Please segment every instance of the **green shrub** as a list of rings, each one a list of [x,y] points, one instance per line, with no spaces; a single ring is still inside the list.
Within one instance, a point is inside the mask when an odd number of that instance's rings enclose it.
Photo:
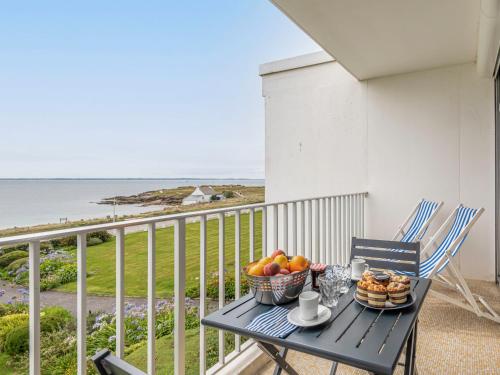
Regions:
[[[4,344],[3,351],[10,355],[21,354],[29,350],[29,327],[19,326],[13,328],[7,333]]]
[[[24,318],[20,319],[16,318],[8,322],[10,323],[18,321],[17,325],[9,324],[7,329],[6,327],[3,342],[3,351],[11,355],[21,354],[28,350],[29,346],[29,331],[28,320]],[[40,324],[40,331],[44,333],[51,333],[63,329],[74,320],[70,312],[63,308],[58,306],[53,306],[44,308],[41,313]],[[1,319],[6,321],[9,320],[4,318],[16,316],[14,315],[9,315]],[[24,315],[27,317],[27,314],[21,314]]]
[[[10,253],[14,251],[19,251],[17,250],[23,251],[27,251],[29,246],[27,245],[29,244],[20,244],[15,246],[9,247],[5,247],[0,249],[0,255],[2,255]]]
[[[235,195],[233,191],[224,191],[223,194],[224,197],[227,198],[233,198]]]
[[[4,316],[0,318],[0,351],[2,351],[4,346],[6,337],[11,330],[24,325],[28,326],[28,314],[24,313],[14,314]]]
[[[97,238],[101,240],[103,242],[107,242],[111,240],[112,240],[113,236],[106,231],[100,231],[96,232],[90,233],[87,235],[87,239],[89,242],[90,238]]]
[[[62,266],[56,273],[59,279],[59,283],[62,285],[63,284],[69,283],[77,280],[77,265],[73,263],[67,263]]]
[[[44,316],[46,318],[54,319],[59,322],[61,326],[74,321],[74,319],[70,312],[64,308],[59,306],[49,306],[51,307],[47,307],[42,310],[42,321]]]
[[[54,249],[72,247],[77,247],[77,235],[73,236],[70,236],[57,239],[50,240],[51,245]],[[86,235],[87,243],[90,246],[89,242],[94,238],[100,239],[102,242],[106,242],[110,241],[113,237],[106,231],[99,231],[97,232],[89,233]]]
[[[9,264],[6,268],[7,271],[15,271],[24,265],[28,263],[28,259],[26,256],[25,258],[21,258],[14,261]]]
[[[0,318],[7,315],[24,313],[28,313],[29,308],[28,304],[17,302],[19,303],[5,304],[0,304]]]
[[[96,237],[92,237],[88,240],[87,245],[88,246],[93,246],[98,245],[103,243],[103,242],[100,238]]]
[[[10,252],[1,256],[0,257],[0,268],[4,268],[8,266],[12,262],[22,258],[25,258],[27,254],[25,251],[20,250],[16,250],[11,252]]]

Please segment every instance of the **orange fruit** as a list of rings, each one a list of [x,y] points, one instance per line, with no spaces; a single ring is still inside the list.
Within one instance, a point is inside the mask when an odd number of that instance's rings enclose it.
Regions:
[[[264,276],[264,269],[265,265],[258,263],[257,263],[248,270],[248,274],[254,276]]]
[[[261,258],[258,262],[258,264],[265,265],[270,263],[274,260],[270,257],[263,257],[265,258]]]
[[[308,265],[307,259],[305,257],[298,255],[299,256],[295,256],[290,260],[289,264],[289,268],[290,272],[298,271],[302,271],[306,269]]]
[[[281,254],[281,255],[276,256],[276,258],[274,258],[274,263],[277,263],[280,267],[280,269],[287,269],[288,267],[288,258],[284,255]]]

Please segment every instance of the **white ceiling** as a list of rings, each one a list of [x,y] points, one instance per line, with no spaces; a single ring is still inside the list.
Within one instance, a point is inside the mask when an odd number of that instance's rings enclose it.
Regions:
[[[480,0],[271,0],[275,5],[358,79],[364,79],[432,68],[441,66],[476,61]]]

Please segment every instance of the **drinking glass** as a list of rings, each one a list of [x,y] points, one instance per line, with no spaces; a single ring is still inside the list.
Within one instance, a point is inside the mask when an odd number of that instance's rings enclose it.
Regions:
[[[342,283],[340,292],[342,293],[346,293],[349,291],[351,276],[351,268],[349,264],[347,264],[347,265],[343,267],[342,274]]]
[[[327,307],[333,307],[337,305],[339,299],[342,280],[337,273],[325,273],[318,276],[319,287],[322,300],[322,304]]]

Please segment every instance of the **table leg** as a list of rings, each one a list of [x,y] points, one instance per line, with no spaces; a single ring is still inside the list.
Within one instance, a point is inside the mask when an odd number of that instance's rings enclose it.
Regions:
[[[286,348],[282,348],[279,353],[279,354],[285,361],[287,353],[288,349]],[[282,368],[279,366],[277,364],[273,373],[273,375],[280,375],[282,372]]]
[[[330,371],[330,375],[335,375],[337,370],[338,364],[339,363],[334,361],[332,364],[331,370]]]
[[[274,345],[263,342],[257,341],[257,344],[261,350],[269,356],[276,364],[275,374],[280,374],[282,369],[290,375],[300,375],[286,362],[285,357],[287,353],[287,349],[285,349],[280,352]]]
[[[409,337],[406,345],[405,368],[404,375],[414,375],[415,373],[416,348],[417,338],[417,324],[416,322]]]

